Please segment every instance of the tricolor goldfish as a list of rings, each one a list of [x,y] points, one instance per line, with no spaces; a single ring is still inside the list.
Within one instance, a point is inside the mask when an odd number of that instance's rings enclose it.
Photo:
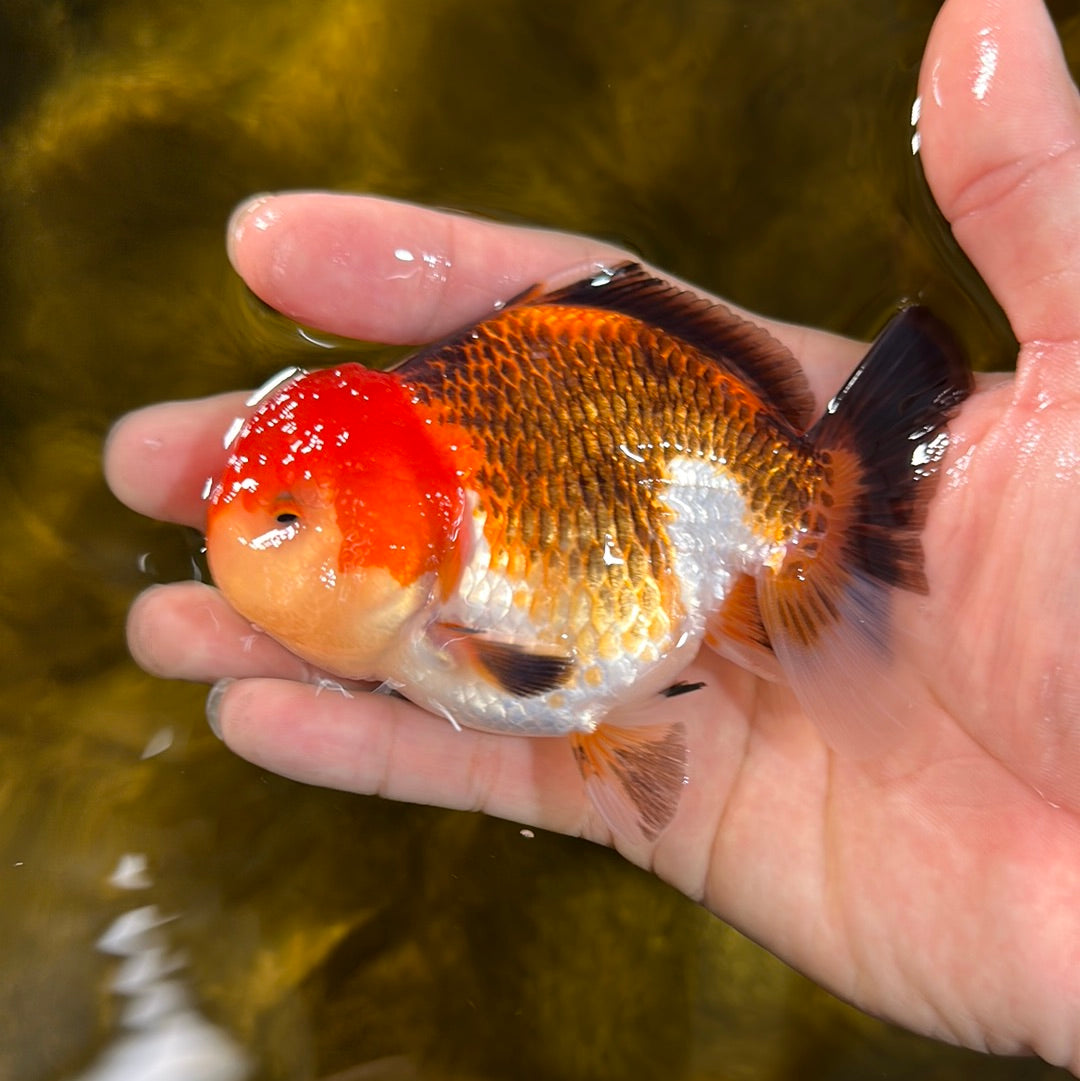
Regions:
[[[213,578],[237,610],[301,657],[340,677],[380,680],[454,724],[493,732],[570,737],[588,788],[610,824],[654,839],[672,817],[687,773],[683,726],[619,726],[619,713],[674,686],[704,642],[758,673],[786,679],[812,717],[847,707],[860,665],[888,658],[890,590],[926,591],[920,535],[936,467],[947,445],[946,421],[971,389],[971,370],[943,327],[922,308],[907,308],[893,319],[817,422],[805,376],[792,355],[760,327],[627,263],[554,292],[533,288],[487,319],[381,373],[354,364],[297,375],[266,393],[231,444],[227,467],[209,497],[207,547]]]

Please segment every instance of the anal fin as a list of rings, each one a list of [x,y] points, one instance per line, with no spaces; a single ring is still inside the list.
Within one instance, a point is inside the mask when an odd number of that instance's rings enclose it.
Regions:
[[[575,733],[570,737],[575,759],[583,776],[588,794],[605,821],[615,833],[627,838],[653,842],[667,826],[676,812],[683,787],[687,781],[687,746],[685,725],[677,721],[673,724],[625,727],[603,723],[591,733]]]
[[[719,608],[709,616],[706,631],[706,643],[714,650],[757,675],[775,681],[783,677],[771,645],[769,635],[762,618],[758,598],[757,580],[749,574],[741,574],[736,580]]]

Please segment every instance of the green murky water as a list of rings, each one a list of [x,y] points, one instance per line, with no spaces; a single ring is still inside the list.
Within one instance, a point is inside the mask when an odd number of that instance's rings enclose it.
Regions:
[[[988,1060],[900,1033],[849,1010],[665,887],[600,849],[499,822],[302,788],[233,759],[204,728],[201,689],[152,681],[127,660],[121,627],[130,597],[149,582],[190,577],[198,540],[134,517],[112,501],[99,476],[100,441],[114,416],[148,401],[253,385],[288,362],[319,362],[293,329],[249,300],[226,266],[221,231],[232,204],[254,191],[313,186],[374,192],[611,237],[681,276],[771,315],[865,336],[900,297],[919,295],[951,316],[984,364],[1008,361],[1008,332],[937,221],[909,151],[908,110],[934,0],[679,0],[663,5],[627,0],[323,0],[302,5],[283,0],[1,0],[0,18],[0,503],[3,507],[0,659],[5,691],[0,738],[0,1079],[76,1079],[156,1031],[151,1017],[218,1034],[217,1066],[191,1065],[190,1081],[245,1077],[260,1079],[681,1079],[1045,1078],[1065,1076],[1034,1062]],[[149,905],[170,922],[138,932],[114,920]],[[1076,6],[1055,8],[1073,56],[1080,56]],[[146,857],[120,884],[109,881],[125,853]],[[95,947],[108,927],[121,957]]]

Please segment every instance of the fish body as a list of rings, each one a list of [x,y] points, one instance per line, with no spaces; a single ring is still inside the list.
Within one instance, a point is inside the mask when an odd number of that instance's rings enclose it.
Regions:
[[[686,768],[680,726],[618,728],[605,722],[673,685],[705,642],[760,674],[787,680],[815,716],[844,707],[834,688],[841,665],[882,663],[888,654],[889,590],[926,590],[919,538],[949,415],[970,389],[970,370],[939,324],[919,308],[899,314],[815,425],[811,395],[796,360],[761,328],[628,264],[552,293],[531,290],[492,317],[414,355],[391,373],[351,365],[299,375],[266,395],[232,444],[228,466],[209,497],[208,550],[213,577],[238,610],[299,654],[339,676],[385,680],[415,702],[461,726],[496,732],[573,737],[578,762],[600,809],[614,825],[654,837],[672,815]]]

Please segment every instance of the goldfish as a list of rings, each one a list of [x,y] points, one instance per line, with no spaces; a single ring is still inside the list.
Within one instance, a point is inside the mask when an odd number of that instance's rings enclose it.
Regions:
[[[757,324],[628,262],[552,291],[536,285],[481,321],[381,372],[353,363],[293,375],[263,394],[230,443],[227,464],[209,493],[206,544],[213,579],[236,610],[296,654],[339,678],[376,681],[459,727],[529,736],[568,737],[589,794],[612,829],[653,841],[672,819],[688,776],[687,728],[679,719],[637,724],[637,708],[689,688],[678,680],[704,643],[762,677],[786,681],[808,713],[828,730],[830,716],[861,702],[873,714],[872,672],[888,662],[892,591],[927,592],[921,535],[952,416],[971,389],[971,369],[946,327],[922,307],[897,313],[818,419],[803,370],[789,351]]]

